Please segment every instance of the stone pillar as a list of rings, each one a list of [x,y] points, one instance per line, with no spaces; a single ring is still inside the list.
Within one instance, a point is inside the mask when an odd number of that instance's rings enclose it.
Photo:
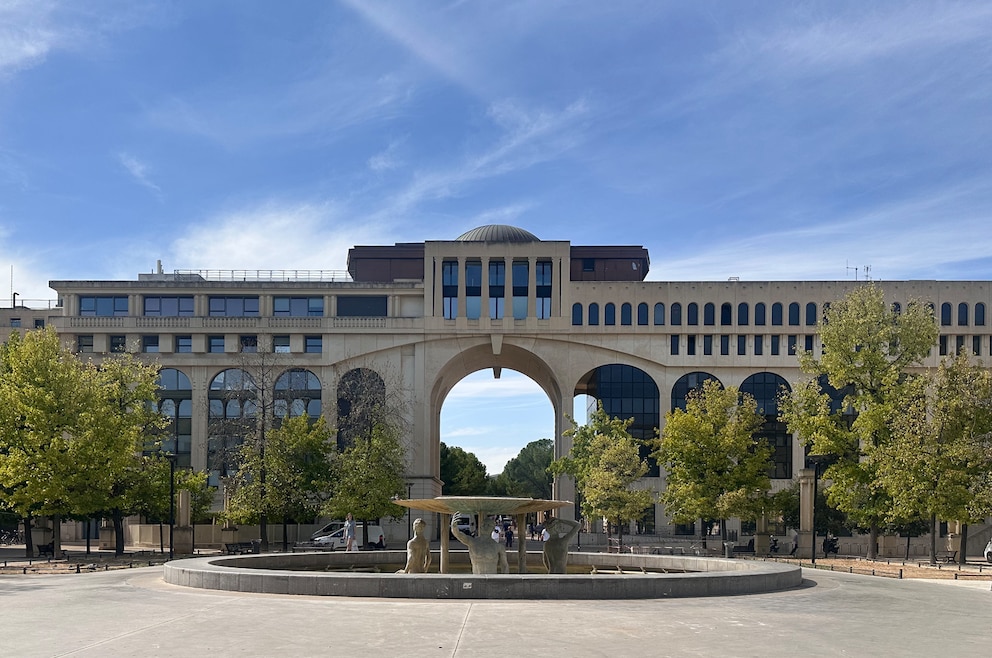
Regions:
[[[800,494],[800,511],[799,548],[796,555],[801,558],[812,558],[812,550],[815,539],[813,526],[814,498],[814,488],[816,473],[814,469],[805,468],[799,470]]]
[[[173,555],[190,555],[194,553],[193,540],[193,530],[190,520],[191,515],[190,494],[189,490],[179,490],[178,495],[177,518],[176,524],[173,528]]]
[[[449,554],[450,538],[451,514],[440,513],[441,523],[439,573],[449,573]]]
[[[754,545],[755,555],[763,555],[768,554],[770,541],[768,529],[768,519],[763,513],[756,521],[756,530],[754,540]]]
[[[528,538],[526,532],[526,514],[516,514],[515,520],[517,531],[516,537],[518,542],[517,547],[518,574],[522,574],[527,573],[527,566],[526,562],[527,556],[526,548]]]

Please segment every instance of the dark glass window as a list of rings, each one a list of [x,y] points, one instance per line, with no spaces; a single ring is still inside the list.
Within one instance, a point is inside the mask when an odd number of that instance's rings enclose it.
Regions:
[[[481,315],[482,275],[482,265],[481,261],[468,261],[465,266],[466,316],[471,319],[479,319]]]
[[[77,352],[84,353],[92,353],[94,350],[93,335],[78,335],[76,338]]]
[[[552,262],[548,261],[537,261],[536,266],[536,311],[538,319],[547,319],[551,317],[552,282],[553,274]]]
[[[964,346],[964,336],[956,336],[955,345],[955,353],[957,354],[961,352]]]
[[[729,355],[730,335],[721,335],[720,340],[720,352],[721,356],[725,356]]]
[[[595,259],[591,258],[582,258],[582,272],[595,272]]]
[[[159,373],[159,388],[157,392],[159,400],[159,411],[168,421],[160,448],[156,446],[155,451],[160,450],[176,456],[176,467],[183,468],[190,468],[192,424],[192,392],[189,378],[181,371],[165,367]]]
[[[939,356],[945,356],[948,354],[947,341],[947,335],[939,335]]]
[[[818,321],[817,312],[817,305],[812,302],[808,302],[805,308],[805,316],[806,314],[805,323],[808,326],[816,326]]]
[[[9,321],[9,326],[12,328],[21,328],[22,325],[20,317],[12,317]]]
[[[337,297],[337,317],[387,317],[387,297],[384,295],[347,295]]]
[[[324,315],[324,298],[321,296],[301,296],[297,297],[285,296],[275,296],[273,299],[273,312],[276,317],[320,317]]]
[[[797,351],[797,335],[790,335],[787,337],[788,355],[796,355]]]
[[[607,303],[604,308],[604,324],[612,326],[616,324],[616,315],[615,304],[611,303]]]
[[[170,317],[189,317],[194,315],[194,300],[193,296],[145,296],[143,299],[143,314],[147,316]]]
[[[673,326],[680,326],[682,323],[682,308],[680,303],[676,302],[676,303],[671,304],[670,315],[670,321]]]
[[[704,355],[712,355],[713,351],[713,335],[706,335],[702,338],[704,339],[703,346],[703,351]]]
[[[771,335],[771,353],[774,357],[780,355],[780,335]]]
[[[740,392],[750,394],[756,401],[758,413],[764,415],[765,423],[755,437],[768,441],[773,451],[769,476],[778,479],[788,479],[792,477],[792,437],[784,423],[778,421],[778,403],[779,395],[790,390],[786,381],[781,377],[773,373],[763,372],[749,376],[740,386]]]
[[[659,391],[651,377],[639,369],[628,365],[612,364],[597,368],[590,383],[588,393],[601,402],[604,410],[609,416],[633,420],[628,430],[634,438],[643,440],[652,439],[655,435],[660,422],[660,412]],[[641,450],[641,458],[647,460],[649,468],[647,477],[657,477],[659,473],[657,464],[651,455],[651,448],[645,444]]]
[[[967,303],[959,303],[958,308],[958,317],[957,324],[960,326],[968,326],[969,322],[969,308]]]
[[[754,338],[754,353],[757,357],[763,355],[763,336],[757,334]]]
[[[512,264],[511,274],[512,278],[512,303],[513,317],[516,319],[526,319],[528,309],[529,275],[529,263],[526,261],[514,261]]]
[[[679,335],[672,335],[670,338],[670,355],[679,355]]]
[[[177,353],[192,353],[192,337],[188,335],[175,335],[174,351]]]
[[[80,304],[80,316],[115,317],[128,316],[128,296],[82,296],[79,298]]]
[[[897,315],[901,314],[902,308],[901,309],[901,304],[898,302],[893,302],[891,306],[892,312]]]
[[[755,304],[754,315],[754,321],[755,325],[762,326],[766,325],[766,307],[764,303],[760,302]]]
[[[772,306],[772,326],[781,326],[783,323],[783,307],[781,303],[775,302]]]
[[[621,325],[628,326],[632,324],[632,306],[628,303],[624,303],[621,307]]]
[[[489,315],[490,319],[500,319],[504,317],[505,307],[505,262],[501,260],[490,260],[489,265],[488,295]]]
[[[212,335],[208,337],[208,352],[213,353],[224,353],[225,349],[225,337],[222,335]]]
[[[687,355],[694,356],[696,355],[696,335],[688,335],[687,338]]]
[[[814,335],[805,335],[805,343],[804,347],[806,352],[812,352],[814,348]]]
[[[698,325],[698,307],[697,303],[693,302],[688,304],[687,309],[687,325]]]
[[[257,317],[259,314],[259,300],[258,296],[211,296],[209,299],[209,316],[232,317]]]
[[[941,304],[941,326],[951,326],[951,317],[952,309],[950,303],[945,302]]]
[[[973,355],[980,356],[981,354],[981,336],[973,336],[973,342],[972,349]]]
[[[318,354],[322,352],[322,336],[305,336],[305,353],[316,353]]]
[[[711,380],[719,382],[717,378],[710,374],[705,372],[693,372],[682,376],[677,380],[672,389],[671,398],[671,410],[680,409],[685,410],[687,397],[693,391],[702,389],[705,382]]]
[[[712,303],[706,303],[704,306],[704,325],[709,326],[715,325],[715,305]]]
[[[583,323],[583,309],[582,304],[578,303],[574,303],[572,307],[572,326],[581,326]]]
[[[637,324],[640,326],[644,326],[648,325],[648,305],[642,302],[638,304],[637,309]]]
[[[741,356],[746,355],[746,341],[747,337],[744,335],[738,335],[737,340],[737,354]]]
[[[109,343],[110,351],[113,352],[121,353],[126,351],[126,336],[118,335],[112,335],[109,339]]]
[[[273,353],[290,353],[290,336],[286,335],[277,335],[272,337],[273,343]]]
[[[239,340],[240,344],[240,351],[244,353],[256,353],[258,350],[258,341],[256,335],[242,335]]]
[[[721,326],[729,326],[733,324],[732,319],[732,308],[731,304],[726,302],[721,305]]]
[[[975,326],[985,326],[985,303],[976,303],[975,308]]]
[[[665,325],[665,307],[664,303],[656,303],[654,306],[654,317],[653,321],[654,325],[659,326]]]
[[[793,302],[789,304],[788,313],[789,311],[789,326],[798,326],[800,323],[800,307],[797,302]]]
[[[739,303],[738,308],[737,315],[738,325],[745,326],[749,325],[749,307],[747,303]]]
[[[37,329],[44,328],[45,326],[45,320],[43,319],[38,318],[34,319],[34,328]],[[976,313],[977,315],[977,310]]]
[[[588,325],[593,326],[599,325],[599,307],[597,303],[590,303],[588,309]]]
[[[146,335],[142,337],[142,352],[149,353],[159,353],[159,335]]]
[[[444,261],[442,265],[442,280],[443,314],[444,318],[449,319],[457,318],[458,312],[458,265],[457,261]]]

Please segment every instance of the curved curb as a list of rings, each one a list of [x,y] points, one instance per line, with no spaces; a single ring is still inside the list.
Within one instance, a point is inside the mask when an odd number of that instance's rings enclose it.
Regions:
[[[242,592],[322,596],[439,599],[639,599],[742,595],[768,592],[797,587],[802,583],[801,568],[790,564],[681,556],[627,555],[596,553],[569,553],[569,564],[592,565],[606,569],[629,568],[637,573],[580,575],[516,574],[475,575],[469,574],[407,574],[304,571],[300,569],[325,567],[332,564],[370,566],[384,562],[403,563],[405,551],[380,551],[364,553],[304,553],[194,558],[168,562],[164,568],[166,582],[187,587]],[[685,570],[693,573],[640,573],[641,568]]]

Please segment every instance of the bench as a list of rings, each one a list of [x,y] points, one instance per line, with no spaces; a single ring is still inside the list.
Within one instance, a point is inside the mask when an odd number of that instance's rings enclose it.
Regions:
[[[945,562],[949,564],[955,562],[958,551],[954,550],[945,550],[941,551],[937,551],[936,560]]]
[[[235,555],[259,553],[260,545],[260,540],[254,540],[250,541],[224,543],[224,548],[228,555]]]
[[[54,541],[47,544],[40,544],[37,546],[38,554],[38,558],[47,556],[54,559]]]

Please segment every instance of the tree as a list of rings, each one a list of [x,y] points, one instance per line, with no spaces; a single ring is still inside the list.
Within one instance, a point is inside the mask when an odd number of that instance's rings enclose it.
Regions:
[[[442,494],[456,496],[484,495],[487,491],[488,484],[486,468],[474,453],[470,453],[457,446],[448,446],[442,441],[440,447],[440,477],[442,481]]]
[[[548,469],[553,461],[553,451],[554,445],[552,439],[539,439],[529,443],[521,449],[517,456],[508,461],[501,475],[505,483],[505,489],[506,495],[517,497],[529,497],[537,499],[551,499],[553,479]]]
[[[901,411],[893,417],[891,436],[887,444],[873,455],[879,479],[892,497],[894,518],[909,518],[917,515],[930,520],[930,563],[936,564],[937,518],[976,522],[982,518],[971,513],[986,511],[991,502],[973,488],[977,478],[992,469],[992,457],[988,442],[992,429],[992,374],[981,365],[972,365],[963,351],[954,358],[943,362],[934,373],[908,380],[901,389],[897,407]]]
[[[623,420],[609,416],[600,403],[584,425],[567,430],[564,435],[572,438],[572,447],[567,455],[551,463],[550,471],[556,475],[568,474],[575,479],[576,488],[581,497],[581,508],[583,515],[591,518],[602,517],[619,529],[621,545],[624,522],[641,518],[646,508],[655,501],[652,491],[632,489],[632,485],[648,471],[647,462],[639,457],[641,442],[627,431],[634,419]]]
[[[656,457],[667,473],[666,488],[660,496],[667,514],[676,522],[689,523],[699,519],[726,519],[732,517],[753,520],[765,511],[770,483],[769,472],[771,449],[767,442],[754,437],[764,423],[764,417],[758,414],[754,398],[733,387],[723,388],[716,380],[707,380],[701,389],[690,392],[686,402],[686,409],[677,408],[667,414],[665,426],[657,445]],[[726,524],[722,522],[721,526],[726,539]]]
[[[935,343],[938,331],[931,307],[912,300],[902,312],[887,308],[882,290],[871,283],[853,289],[842,299],[825,308],[819,330],[824,350],[819,360],[810,353],[800,354],[800,365],[803,371],[817,378],[822,377],[836,391],[847,391],[840,408],[851,408],[857,417],[845,419],[838,409],[832,409],[824,390],[817,379],[796,387],[791,398],[783,399],[781,417],[813,454],[836,456],[836,461],[825,470],[824,478],[831,483],[827,490],[828,501],[870,532],[868,557],[876,557],[879,528],[892,520],[893,504],[889,491],[880,481],[878,475],[879,453],[890,439],[892,420],[899,411],[896,404],[906,380],[915,376],[909,370],[919,365]]]

